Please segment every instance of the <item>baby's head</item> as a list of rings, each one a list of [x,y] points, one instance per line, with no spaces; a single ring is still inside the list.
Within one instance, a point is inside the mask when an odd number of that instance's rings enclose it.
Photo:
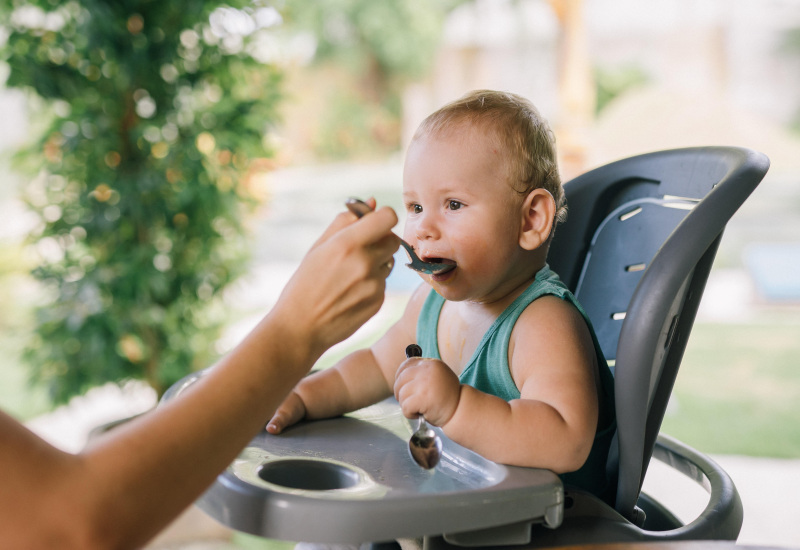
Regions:
[[[403,235],[423,260],[455,265],[450,271],[424,278],[446,299],[456,301],[465,300],[496,303],[529,281],[545,264],[555,225],[565,215],[564,196],[557,168],[553,135],[548,125],[529,102],[512,94],[490,91],[476,91],[438,110],[423,121],[408,148],[403,177],[403,197],[407,215]]]
[[[485,133],[488,138],[494,140],[507,161],[509,184],[522,198],[535,189],[546,189],[555,200],[556,210],[553,226],[566,219],[566,204],[557,164],[554,134],[546,121],[529,100],[511,93],[488,90],[476,90],[444,106],[430,115],[421,123],[411,142],[427,137],[446,137],[449,132],[458,133],[466,125]]]

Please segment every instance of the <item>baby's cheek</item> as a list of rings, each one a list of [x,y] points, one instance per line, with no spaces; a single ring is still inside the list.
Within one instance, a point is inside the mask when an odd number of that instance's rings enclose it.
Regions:
[[[407,242],[413,246],[415,243],[416,236],[415,233],[416,232],[415,225],[410,221],[406,221],[403,227],[402,238]]]

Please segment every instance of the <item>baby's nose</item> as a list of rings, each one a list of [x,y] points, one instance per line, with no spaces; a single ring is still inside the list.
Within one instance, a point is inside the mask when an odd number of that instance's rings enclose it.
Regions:
[[[415,235],[418,240],[436,239],[440,237],[439,226],[435,219],[435,216],[428,214],[422,214],[417,220],[415,228]]]

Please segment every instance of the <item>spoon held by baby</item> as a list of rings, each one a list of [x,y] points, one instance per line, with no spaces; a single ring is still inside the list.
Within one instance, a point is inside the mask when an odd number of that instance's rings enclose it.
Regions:
[[[409,452],[413,460],[421,467],[427,469],[433,469],[438,463],[442,454],[442,441],[438,434],[428,425],[423,415],[420,413],[418,428],[412,435],[409,441]],[[422,349],[416,344],[412,344],[406,347],[406,357],[422,357]]]

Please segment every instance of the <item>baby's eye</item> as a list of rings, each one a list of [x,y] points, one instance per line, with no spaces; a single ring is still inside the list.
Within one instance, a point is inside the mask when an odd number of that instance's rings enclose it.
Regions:
[[[411,213],[417,214],[421,213],[423,210],[421,205],[417,204],[410,204],[408,208]]]
[[[460,202],[455,200],[450,200],[448,203],[448,208],[451,210],[458,210],[464,205]]]

